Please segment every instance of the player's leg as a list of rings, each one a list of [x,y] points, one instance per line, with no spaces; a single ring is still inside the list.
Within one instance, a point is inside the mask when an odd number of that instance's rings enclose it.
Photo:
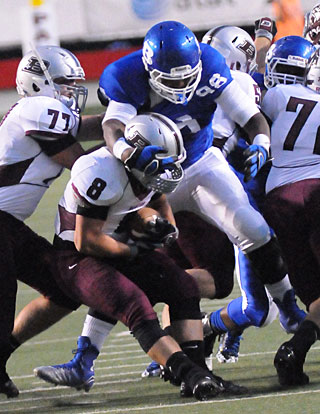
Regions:
[[[144,351],[153,359],[165,366],[175,375],[188,384],[196,398],[201,399],[206,396],[213,395],[224,390],[225,385],[221,385],[220,379],[216,378],[203,368],[193,362],[184,354],[176,341],[161,329],[155,313],[148,299],[140,288],[122,274],[107,266],[104,261],[100,261],[89,258],[82,259],[73,273],[73,277],[66,275],[64,281],[70,277],[68,281],[69,294],[73,294],[82,302],[89,306],[94,306],[98,311],[107,315],[111,315],[128,326]],[[153,284],[150,294],[152,301],[157,300],[159,294],[163,300],[161,292],[167,292],[170,298],[174,298],[175,303],[170,303],[173,312],[171,316],[173,321],[180,320],[182,315],[190,315],[192,328],[186,329],[188,333],[185,339],[198,340],[198,336],[202,331],[199,306],[199,299],[196,299],[197,290],[192,283],[192,290],[186,286],[181,295],[177,296],[177,286],[181,286],[181,280],[175,276],[177,272],[177,267],[169,271],[169,267],[164,263],[162,257],[158,259],[156,270],[149,266],[153,261],[148,262],[148,256],[144,256],[143,261],[135,269],[132,261],[130,265],[131,277],[139,280],[147,292]],[[61,384],[59,377],[52,375],[55,367],[48,367],[46,371],[40,370],[42,377],[48,381]],[[192,280],[188,275],[184,282],[188,285]],[[185,308],[179,307],[178,301],[185,304]],[[93,278],[95,283],[86,283]],[[194,329],[194,324],[198,324],[198,329]],[[121,304],[126,303],[125,309]],[[43,377],[43,373],[50,376]],[[162,278],[158,277],[160,271]]]
[[[0,255],[1,277],[6,278],[0,293],[5,296],[1,299],[3,312],[0,320],[2,340],[0,346],[2,378],[0,380],[0,390],[9,397],[16,397],[19,392],[12,382],[8,380],[5,370],[6,362],[14,350],[22,343],[47,328],[78,306],[61,292],[54,280],[53,275],[55,271],[55,259],[53,246],[46,240],[37,235],[22,222],[1,211],[0,216],[1,226],[1,246],[4,250]],[[19,280],[34,288],[44,295],[34,300],[23,309],[19,315],[13,329],[13,321],[15,310],[15,298],[17,286],[16,275],[19,275]]]
[[[288,297],[293,290],[288,277],[286,267],[282,258],[277,240],[271,236],[269,228],[263,217],[250,204],[247,196],[239,180],[232,171],[221,153],[218,149],[212,147],[203,158],[206,168],[201,172],[200,179],[195,173],[194,184],[198,191],[191,193],[201,215],[210,219],[220,228],[224,230],[232,242],[238,246],[246,255],[252,264],[255,274],[263,284],[267,286],[271,295],[283,313],[288,313],[288,317],[300,317],[300,310],[293,299],[287,302]]]
[[[306,385],[309,381],[309,377],[302,371],[306,355],[313,343],[320,338],[320,289],[319,280],[320,258],[320,208],[320,188],[318,179],[312,180],[304,180],[277,188],[267,195],[267,201],[265,209],[266,216],[277,233],[282,250],[288,266],[292,283],[298,296],[308,309],[308,313],[304,322],[300,325],[292,338],[281,345],[275,357],[274,363],[277,370],[280,385]]]

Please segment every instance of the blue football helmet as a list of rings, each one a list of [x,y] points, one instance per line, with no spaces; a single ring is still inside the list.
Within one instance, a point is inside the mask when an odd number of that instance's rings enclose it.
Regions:
[[[162,97],[176,104],[185,104],[190,101],[200,81],[202,69],[201,54],[199,44],[193,32],[181,23],[174,21],[164,21],[153,26],[148,32],[145,37],[143,45],[143,56],[142,58],[145,68],[149,73],[150,77],[149,82],[152,89]]]
[[[274,43],[269,50],[266,57],[266,65],[264,77],[265,87],[270,88],[278,84],[294,84],[298,83],[303,84],[305,71],[307,63],[310,57],[315,50],[315,47],[307,40],[299,36],[290,36],[285,36]]]

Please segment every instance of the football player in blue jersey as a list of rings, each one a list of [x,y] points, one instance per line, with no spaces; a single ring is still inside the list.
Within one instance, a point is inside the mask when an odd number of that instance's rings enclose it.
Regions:
[[[192,213],[225,232],[230,240],[244,252],[252,264],[260,281],[268,287],[271,294],[281,303],[292,288],[277,242],[271,235],[267,224],[261,215],[250,204],[241,183],[231,170],[221,151],[212,146],[213,139],[212,120],[218,103],[234,122],[241,126],[246,133],[250,144],[246,151],[245,170],[245,181],[253,178],[268,159],[270,142],[268,124],[254,102],[250,100],[233,79],[223,56],[209,45],[199,44],[193,32],[179,21],[164,21],[153,26],[145,36],[143,48],[107,66],[101,76],[99,84],[99,96],[102,103],[108,105],[102,126],[106,143],[115,156],[123,162],[128,170],[137,170],[152,175],[166,170],[166,162],[161,156],[163,147],[142,144],[138,135],[133,146],[124,139],[125,124],[138,113],[149,111],[165,115],[175,122],[181,130],[187,155],[183,165],[185,176],[174,193],[168,197],[174,213],[185,210]],[[86,350],[79,350],[74,365],[76,376],[81,376],[81,359],[85,357]],[[211,279],[208,286],[215,287],[215,279],[205,272],[205,280]],[[72,360],[65,369],[72,370]],[[205,250],[201,238],[197,242]],[[217,323],[224,325],[221,317]],[[56,366],[61,371],[64,365]],[[88,335],[94,331],[88,328]],[[73,385],[64,381],[63,385]]]

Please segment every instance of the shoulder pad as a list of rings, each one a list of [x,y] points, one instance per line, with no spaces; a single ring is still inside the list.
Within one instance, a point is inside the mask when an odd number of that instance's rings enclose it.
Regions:
[[[72,184],[77,190],[77,195],[91,204],[99,206],[109,206],[117,202],[123,195],[128,180],[123,166],[115,157],[111,156],[104,157],[101,149],[92,153],[80,157],[75,163],[71,171],[71,178]],[[106,153],[108,151],[103,148]]]
[[[48,136],[53,136],[66,135],[76,126],[77,120],[72,111],[61,102],[59,100],[48,97],[34,97],[26,98],[24,105],[20,112],[20,120],[25,123],[25,130],[31,135],[40,132],[41,136],[45,136],[44,133],[48,133]]]

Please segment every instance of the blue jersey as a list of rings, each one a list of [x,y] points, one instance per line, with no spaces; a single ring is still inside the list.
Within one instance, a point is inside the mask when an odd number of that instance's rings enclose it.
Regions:
[[[191,100],[185,105],[173,103],[165,99],[152,105],[150,99],[151,88],[149,84],[149,76],[142,63],[142,49],[118,60],[107,66],[100,77],[99,85],[104,91],[108,98],[118,102],[130,104],[136,108],[138,113],[150,111],[162,114],[168,117],[178,125],[181,131],[187,153],[187,157],[183,164],[184,169],[200,159],[206,150],[213,144],[213,133],[211,124],[216,105],[215,100],[233,79],[222,55],[210,46],[205,44],[200,44],[201,50],[202,73],[200,82]]]
[[[258,72],[254,72],[252,75],[252,77],[256,82],[262,91],[267,89],[264,83],[264,74]]]

